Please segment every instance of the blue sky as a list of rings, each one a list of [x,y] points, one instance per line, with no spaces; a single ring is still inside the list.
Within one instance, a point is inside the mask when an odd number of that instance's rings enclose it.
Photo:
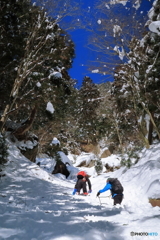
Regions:
[[[77,86],[80,86],[84,77],[87,76],[91,77],[94,83],[101,83],[105,81],[113,81],[113,77],[111,76],[105,76],[97,73],[93,73],[89,71],[87,66],[89,63],[89,61],[91,61],[96,58],[96,52],[91,51],[91,50],[86,47],[87,40],[89,36],[90,33],[84,29],[76,29],[76,30],[69,32],[73,41],[75,44],[75,50],[76,56],[73,62],[73,66],[72,69],[70,69],[69,73],[71,77],[78,80],[78,82]],[[146,15],[151,6],[151,3],[147,0],[142,0],[142,7],[138,10],[142,14]],[[85,0],[83,6],[84,8],[93,7],[94,1],[96,0]],[[95,68],[96,70],[96,65]]]
[[[69,31],[66,30],[70,35],[73,42],[74,42],[75,46],[75,55],[76,55],[73,61],[73,67],[69,70],[69,74],[72,78],[77,80],[78,82],[77,87],[80,87],[83,79],[85,76],[89,76],[93,81],[95,83],[101,83],[107,81],[112,81],[114,80],[112,76],[110,75],[104,75],[97,73],[92,73],[92,72],[88,70],[90,64],[93,60],[97,59],[97,55],[96,51],[92,51],[86,46],[88,41],[88,39],[91,33],[84,28],[82,29],[77,29]],[[90,13],[89,17],[91,20],[92,24],[95,24],[98,20],[97,10],[94,9],[94,4],[98,2],[97,0],[77,0],[81,3],[82,9],[82,13],[84,9],[88,11],[87,15],[90,11],[88,10],[89,8],[92,12],[92,16]],[[146,15],[148,10],[151,8],[151,2],[153,2],[153,0],[142,0],[141,8],[138,9],[140,15]],[[117,8],[119,12],[123,11],[123,9],[128,8],[127,10],[127,14],[129,14],[132,16],[133,12],[128,12],[130,11],[128,9],[132,10],[135,8],[131,8],[128,6],[131,6],[131,2],[136,2],[136,0],[128,0],[127,4],[129,5],[124,6],[121,4],[117,4],[119,5]],[[54,10],[50,9],[54,18],[55,14]],[[103,61],[104,59],[104,54],[98,56],[101,58],[103,56]],[[68,21],[67,18],[64,18],[64,22]],[[98,69],[97,68],[96,64],[94,68],[94,69]],[[78,14],[77,16],[77,20],[79,18]],[[67,22],[69,26],[70,22]],[[62,27],[64,30],[66,29]],[[125,12],[124,14],[126,14],[126,11]],[[82,17],[85,18],[85,16]],[[105,1],[108,2],[110,1]],[[115,16],[116,18],[116,13]]]
[[[108,79],[108,77],[97,73],[92,73],[92,72],[88,70],[88,66],[87,66],[89,61],[92,61],[93,58],[96,58],[96,53],[87,48],[86,44],[89,34],[88,32],[83,29],[79,30],[75,30],[75,31],[71,33],[72,40],[74,41],[76,49],[75,47],[76,58],[73,60],[73,66],[70,70],[69,73],[71,77],[76,79],[77,81],[78,79],[78,86],[82,84],[81,83],[83,79],[85,76],[89,76],[93,81],[95,83],[101,83],[107,79]],[[109,79],[110,81],[113,80],[111,76]]]
[[[108,80],[109,81],[113,81],[113,80],[112,76],[105,76],[101,74],[96,73],[92,73],[92,72],[88,70],[89,61],[90,62],[97,58],[97,53],[91,50],[86,46],[89,36],[91,33],[84,29],[76,29],[76,30],[69,32],[73,41],[75,45],[75,52],[76,56],[74,60],[73,61],[73,65],[72,69],[70,69],[69,73],[72,78],[77,80],[78,82],[77,86],[80,86],[84,77],[87,76],[88,76],[92,79],[94,83],[101,83]],[[86,9],[90,8],[93,9],[94,5],[96,2],[96,0],[83,0],[83,8]],[[95,68],[96,70],[96,65]]]

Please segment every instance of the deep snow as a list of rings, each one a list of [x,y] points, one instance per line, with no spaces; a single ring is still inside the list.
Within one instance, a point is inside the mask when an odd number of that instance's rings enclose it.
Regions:
[[[49,173],[54,167],[54,160],[44,157],[36,160],[42,163],[41,168],[28,160],[20,154],[16,146],[10,144],[9,153],[9,161],[3,171],[7,176],[1,178],[0,182],[1,186],[0,199],[0,239],[17,240],[93,240],[137,240],[160,239],[160,207],[152,207],[148,201],[148,197],[153,197],[160,198],[160,144],[151,146],[149,150],[144,149],[140,155],[140,161],[135,165],[129,169],[122,167],[114,172],[104,173],[97,176],[94,168],[77,168],[75,159],[71,155],[67,156],[61,153],[64,162],[68,161],[72,164],[69,168],[71,174],[68,180],[62,174],[53,175]],[[110,197],[110,191],[101,194],[99,199],[96,197],[96,193],[105,186],[107,177],[115,177],[119,178],[124,187],[124,199],[121,206],[113,206],[113,201]],[[87,197],[75,195],[73,197],[72,193],[76,179],[76,173],[82,169],[87,171],[91,175],[90,179],[92,184],[92,193]],[[109,162],[111,164],[117,162],[119,158],[115,155],[111,155],[109,158],[102,159],[103,163]],[[89,161],[91,158],[89,154],[83,154],[76,159]],[[131,233],[141,233],[144,236],[131,236]],[[151,234],[147,236],[143,234]]]

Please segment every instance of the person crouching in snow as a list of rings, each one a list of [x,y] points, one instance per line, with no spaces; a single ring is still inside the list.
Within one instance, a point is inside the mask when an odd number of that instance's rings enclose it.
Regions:
[[[117,178],[108,178],[106,182],[106,186],[101,190],[98,191],[97,196],[97,197],[102,193],[108,190],[112,191],[111,192],[112,197],[114,201],[114,205],[118,204],[122,204],[121,203],[123,199],[123,188],[120,182]]]
[[[72,195],[73,195],[77,194],[75,193],[80,194],[81,188],[83,191],[83,195],[89,195],[87,194],[92,192],[91,187],[91,183],[88,176],[84,171],[80,171],[77,175],[77,181],[75,185],[74,191],[73,191]],[[87,193],[87,187],[86,185],[88,184],[89,191]]]

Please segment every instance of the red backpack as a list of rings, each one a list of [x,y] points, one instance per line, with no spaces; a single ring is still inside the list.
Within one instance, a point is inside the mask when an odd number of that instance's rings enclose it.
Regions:
[[[83,177],[87,177],[87,175],[85,171],[80,171],[80,173],[79,171],[77,175],[82,175]]]

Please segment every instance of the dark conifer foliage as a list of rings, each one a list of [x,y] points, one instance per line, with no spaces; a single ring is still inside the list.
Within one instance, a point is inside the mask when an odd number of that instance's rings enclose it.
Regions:
[[[9,98],[10,93],[15,79],[17,74],[17,70],[16,69],[20,61],[24,55],[25,39],[27,36],[27,18],[26,14],[29,13],[29,7],[30,9],[29,1],[21,1],[21,3],[14,0],[2,0],[0,3],[0,49],[1,47],[0,56],[0,110],[4,109],[4,104],[6,104]]]
[[[94,142],[96,142],[97,132],[96,128],[98,119],[97,110],[101,101],[100,97],[100,93],[98,89],[96,84],[93,83],[92,79],[86,76],[83,80],[81,89],[79,91],[80,104],[79,107],[79,121],[78,119],[79,125],[79,137],[86,140],[90,140]]]

